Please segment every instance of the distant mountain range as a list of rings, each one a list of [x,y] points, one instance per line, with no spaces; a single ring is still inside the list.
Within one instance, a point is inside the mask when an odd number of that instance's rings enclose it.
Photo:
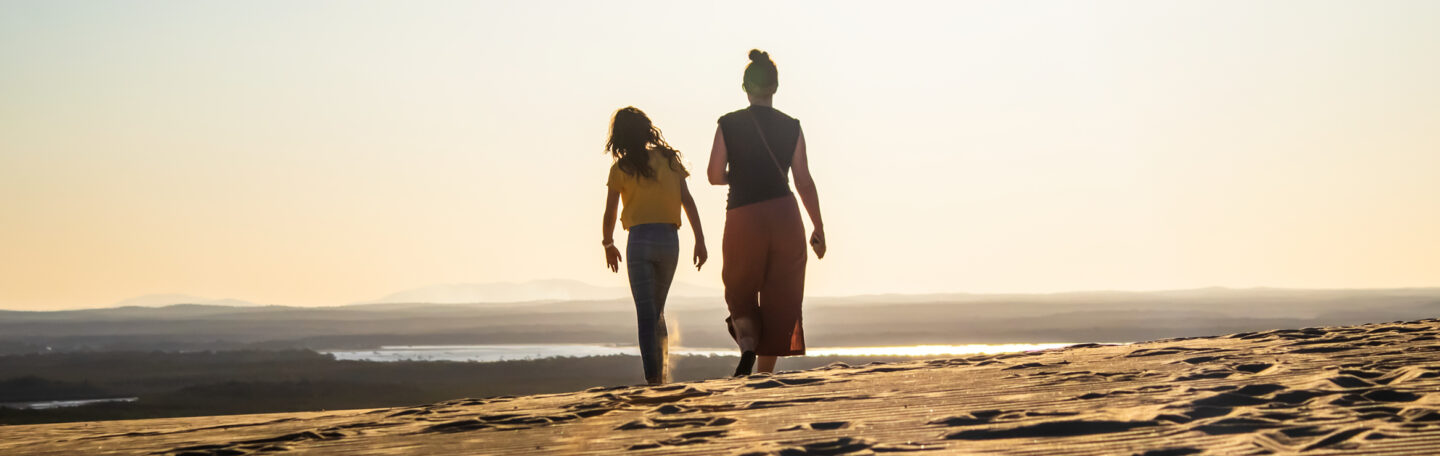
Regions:
[[[531,301],[578,301],[622,299],[631,297],[629,287],[613,286],[597,286],[578,281],[556,279],[519,282],[479,283],[434,285],[397,292],[375,300],[363,302],[359,304],[403,303],[457,304],[526,302]],[[677,282],[672,285],[669,296],[680,297],[718,297],[722,295],[721,289],[698,286]]]
[[[192,304],[237,307],[254,307],[262,305],[251,302],[235,299],[212,299],[183,294],[153,294],[128,299],[115,303],[110,307],[163,307],[181,304]]]
[[[444,296],[415,292],[385,298],[403,301],[414,299],[436,300],[533,299],[529,301],[452,303],[390,302],[323,307],[235,306],[190,303],[165,306],[52,311],[0,311],[0,354],[60,351],[184,351],[299,348],[320,349],[363,349],[391,345],[531,344],[554,343],[634,344],[636,311],[622,290],[560,281],[546,284],[458,285],[438,289],[469,293]],[[1440,288],[1350,290],[1210,289],[1149,292],[1102,291],[1077,293],[981,295],[974,294],[892,295],[807,298],[803,309],[807,342],[819,348],[893,345],[993,343],[1119,342],[1235,333],[1259,330],[1422,319],[1440,316]],[[674,297],[666,307],[671,336],[692,347],[733,347],[724,322],[728,310],[720,297]],[[553,295],[525,294],[529,285]]]
[[[627,286],[597,286],[574,280],[555,279],[518,282],[471,283],[433,285],[395,292],[377,299],[352,304],[469,304],[508,303],[542,301],[581,301],[627,299],[631,296]],[[216,299],[184,294],[155,294],[126,299],[108,307],[162,307],[185,304],[236,307],[257,307],[263,305],[233,298]],[[671,286],[670,297],[691,297],[718,298],[723,295],[721,289],[677,282]]]
[[[1199,289],[1152,291],[1093,291],[1035,294],[983,294],[961,293],[859,295],[844,297],[814,297],[807,299],[807,305],[850,305],[874,302],[903,303],[946,302],[952,303],[1010,301],[1043,302],[1118,302],[1213,298],[1245,299],[1258,303],[1276,299],[1288,300],[1293,299],[1322,301],[1345,300],[1363,297],[1429,295],[1440,293],[1440,288],[1310,290],[1274,288],[1233,288],[1212,287]],[[434,285],[395,292],[377,299],[347,304],[351,306],[371,306],[393,304],[501,304],[537,302],[594,301],[628,300],[631,294],[627,286],[597,286],[574,280],[555,279],[519,282],[471,283]],[[180,305],[195,305],[207,307],[275,307],[232,298],[216,299],[183,294],[154,294],[124,300],[104,308],[159,308]],[[724,302],[722,289],[677,282],[672,287],[670,295],[680,305],[694,304],[707,306],[716,302]],[[1267,314],[1267,306],[1260,305],[1250,311],[1257,316]]]

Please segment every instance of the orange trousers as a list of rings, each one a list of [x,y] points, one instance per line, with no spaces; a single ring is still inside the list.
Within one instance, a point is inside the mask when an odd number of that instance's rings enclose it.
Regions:
[[[731,316],[727,323],[738,317],[760,322],[760,337],[755,353],[764,356],[788,356],[805,354],[801,307],[803,302],[805,269],[808,256],[803,223],[795,197],[791,195],[727,210],[722,245],[723,264],[722,273],[726,300]],[[731,326],[732,337],[736,334]]]

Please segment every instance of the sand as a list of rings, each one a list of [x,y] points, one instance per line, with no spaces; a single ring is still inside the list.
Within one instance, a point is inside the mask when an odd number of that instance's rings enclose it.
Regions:
[[[458,400],[407,408],[79,423],[0,427],[0,455],[83,455],[96,454],[211,455],[287,454],[350,455],[445,454],[700,454],[849,455],[895,453],[933,454],[1124,455],[1258,454],[1440,454],[1440,319],[1355,326],[1277,330],[1203,338],[1173,339],[1119,346],[1083,345],[1047,351],[860,366],[835,365],[814,370],[648,387],[599,387],[577,393]]]

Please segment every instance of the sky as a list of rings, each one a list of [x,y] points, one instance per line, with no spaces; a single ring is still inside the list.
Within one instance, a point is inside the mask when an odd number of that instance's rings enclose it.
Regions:
[[[808,264],[807,294],[818,296],[887,293],[1143,290],[1206,287],[1378,288],[1440,286],[1440,46],[1440,2],[1422,1],[711,2],[25,1],[0,0],[0,309],[38,310],[105,306],[144,294],[175,293],[285,305],[340,305],[434,284],[568,279],[612,287],[626,279],[605,269],[599,229],[610,158],[602,153],[611,113],[630,104],[647,112],[695,172],[707,162],[717,117],[748,104],[739,83],[751,47],[769,51],[781,73],[775,107],[801,120],[826,222],[828,257]],[[690,179],[713,259],[700,272],[682,265],[677,281],[718,288],[726,189],[708,185],[700,171]],[[681,231],[682,258],[694,244],[687,228]]]

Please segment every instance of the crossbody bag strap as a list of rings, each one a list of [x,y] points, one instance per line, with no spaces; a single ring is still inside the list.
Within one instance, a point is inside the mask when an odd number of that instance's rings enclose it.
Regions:
[[[782,178],[788,187],[788,175],[778,161],[773,151],[768,144],[768,141],[754,111],[747,109],[754,124],[761,141],[778,172],[781,174]]]

